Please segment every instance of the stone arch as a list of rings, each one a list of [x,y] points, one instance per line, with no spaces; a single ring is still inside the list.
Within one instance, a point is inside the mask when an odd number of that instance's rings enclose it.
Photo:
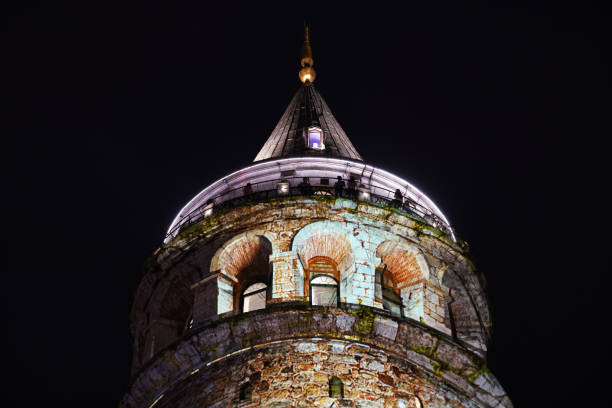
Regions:
[[[442,281],[443,285],[449,288],[449,298],[447,306],[448,311],[446,323],[451,329],[453,337],[465,342],[480,350],[486,350],[486,335],[483,329],[483,324],[476,310],[476,308],[464,283],[459,275],[453,270],[447,269],[442,276]]]
[[[181,268],[176,268],[175,273],[157,282],[156,286],[148,306],[147,323],[139,335],[142,364],[159,351],[183,335],[188,328],[192,315],[194,300],[190,287],[192,283],[198,279],[198,269],[186,265]]]
[[[292,246],[292,250],[296,252],[304,268],[308,266],[309,260],[315,257],[326,257],[334,261],[340,269],[346,269],[347,264],[350,264],[353,260],[353,247],[357,245],[349,239],[350,233],[342,223],[327,221],[319,221],[307,225],[298,231],[293,239]]]
[[[237,271],[244,267],[247,262],[252,260],[254,255],[260,248],[265,247],[270,254],[279,252],[279,246],[278,242],[273,235],[266,231],[252,230],[236,235],[223,244],[216,252],[212,258],[210,266],[210,272],[213,273],[223,270],[232,276],[236,276]],[[233,255],[238,257],[232,260]]]
[[[309,261],[314,258],[328,258],[337,266],[337,270],[340,281],[340,301],[346,303],[361,303],[372,306],[374,302],[374,273],[373,266],[368,261],[369,257],[361,242],[355,237],[352,229],[343,223],[332,221],[318,221],[307,225],[298,231],[294,237],[291,248],[293,252],[297,254],[302,268],[305,272],[301,277],[307,295],[307,286]]]
[[[378,269],[381,274],[388,274],[394,282],[395,286],[399,289],[402,302],[403,315],[418,320],[424,320],[426,316],[425,299],[426,289],[430,274],[428,265],[424,257],[418,249],[406,242],[394,240],[385,240],[376,247],[376,256],[381,259],[382,263]],[[376,293],[382,293],[378,289],[377,287]]]
[[[218,273],[217,284],[218,288],[217,309],[218,313],[240,310],[241,296],[244,289],[253,283],[262,282],[266,284],[270,290],[272,285],[271,270],[269,259],[274,250],[274,241],[268,233],[257,231],[248,231],[232,238],[219,248],[211,260],[210,273]]]
[[[418,249],[406,242],[389,240],[385,240],[376,247],[376,255],[386,266],[392,274],[393,278],[397,280],[398,286],[403,287],[416,280],[429,280],[430,274],[428,265],[424,257]]]

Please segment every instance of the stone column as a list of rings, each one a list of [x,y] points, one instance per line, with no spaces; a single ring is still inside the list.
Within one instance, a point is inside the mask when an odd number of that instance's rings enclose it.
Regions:
[[[344,272],[341,271],[347,266],[342,265],[338,265],[342,278],[340,295],[343,301],[348,303],[361,304],[369,306],[379,306],[381,302],[376,302],[375,297],[375,269],[373,264],[369,260],[368,252],[363,248],[354,248],[352,257],[344,259],[348,264],[348,270]]]
[[[273,270],[272,295],[272,299],[280,301],[295,300],[304,296],[304,272],[296,252],[294,251],[288,251],[270,255],[270,260]]]
[[[193,320],[195,324],[203,322],[205,320],[223,313],[229,312],[233,310],[234,297],[233,296],[233,285],[236,281],[221,271],[210,275],[191,286],[194,293]]]
[[[400,289],[401,298],[402,298],[404,316],[419,321],[424,321],[424,312],[423,308],[424,294],[424,282],[421,280],[415,281]]]
[[[369,306],[376,306],[380,304],[375,299],[375,273],[374,268],[368,261],[359,261],[355,260],[355,269],[350,280],[350,285],[346,285],[347,292],[346,297],[348,303],[352,303],[361,304]]]
[[[425,286],[424,291],[425,295],[423,311],[424,311],[424,319],[426,324],[448,334],[452,334],[450,328],[446,327],[445,322],[446,309],[444,299],[449,290],[432,284],[429,281]]]

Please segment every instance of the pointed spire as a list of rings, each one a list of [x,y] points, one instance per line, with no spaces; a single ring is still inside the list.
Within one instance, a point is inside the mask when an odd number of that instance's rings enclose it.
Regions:
[[[300,87],[266,142],[256,157],[254,161],[264,160],[273,158],[303,156],[332,157],[345,158],[362,161],[361,157],[323,99],[314,85],[305,84]],[[311,148],[309,141],[311,130],[320,129],[320,139],[318,148]]]
[[[302,48],[302,57],[300,63],[302,68],[299,72],[299,77],[302,83],[308,85],[314,81],[316,77],[316,73],[313,67],[314,63],[312,56],[312,52],[310,44],[309,33],[309,27],[305,25],[305,33],[304,42]]]
[[[309,36],[309,27],[306,25],[304,42],[302,48],[302,55],[300,63],[302,68],[299,73],[300,79],[304,83],[295,95],[266,142],[256,157],[254,161],[258,161],[283,157],[309,156],[346,158],[361,161],[363,160],[340,125],[337,121],[326,103],[312,83],[315,78],[315,74]]]

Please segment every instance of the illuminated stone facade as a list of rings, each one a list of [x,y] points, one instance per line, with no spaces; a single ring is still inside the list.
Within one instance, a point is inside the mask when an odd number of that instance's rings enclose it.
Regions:
[[[148,407],[163,394],[156,407],[244,406],[330,406],[336,399],[341,406],[386,407],[415,406],[419,398],[423,406],[511,406],[504,392],[486,368],[484,359],[490,321],[481,281],[460,246],[451,239],[398,209],[330,196],[294,197],[250,202],[221,210],[184,230],[158,251],[138,290],[133,312],[135,341],[134,382],[122,404],[126,407]],[[340,307],[312,306],[306,294],[308,282],[304,266],[314,257],[330,257],[338,267]],[[384,265],[399,283],[405,317],[383,310],[381,296],[377,294],[376,273]],[[266,309],[241,314],[239,295],[247,283],[265,279],[267,273],[272,282]],[[329,398],[328,380],[335,375],[344,383],[344,398]],[[240,386],[247,381],[252,384],[251,402],[239,401]]]
[[[177,214],[162,245],[155,252],[136,291],[131,317],[134,346],[132,383],[120,404],[121,408],[264,407],[512,407],[511,401],[486,366],[487,343],[490,339],[491,322],[483,278],[469,260],[465,244],[457,240],[447,220],[434,203],[410,183],[386,171],[365,164],[312,84],[306,80],[254,163],[206,187]],[[309,149],[307,131],[320,129],[321,146]]]

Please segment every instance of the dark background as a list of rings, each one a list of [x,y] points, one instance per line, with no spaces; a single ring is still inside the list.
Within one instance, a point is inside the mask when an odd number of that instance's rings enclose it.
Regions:
[[[318,89],[366,161],[402,176],[427,193],[447,215],[460,237],[469,241],[476,264],[485,273],[495,323],[488,364],[518,407],[607,405],[610,378],[609,295],[610,252],[605,197],[609,188],[610,42],[611,13],[605,2],[522,6],[515,3],[493,6],[458,3],[391,7],[376,1],[367,7],[297,2],[292,6],[200,2],[193,4],[94,1],[41,5],[26,2],[2,14],[2,131],[3,216],[2,297],[2,406],[115,406],[128,386],[130,366],[129,310],[132,296],[145,263],[163,237],[176,212],[201,189],[224,174],[251,163],[298,87],[298,62],[304,18],[310,21]]]

